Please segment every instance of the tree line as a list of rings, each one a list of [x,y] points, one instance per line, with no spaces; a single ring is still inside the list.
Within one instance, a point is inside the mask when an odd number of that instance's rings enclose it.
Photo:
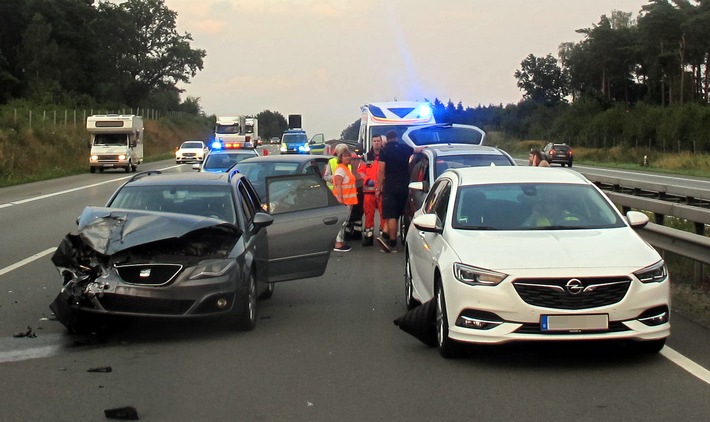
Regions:
[[[188,33],[179,34],[176,28],[177,13],[167,8],[163,0],[127,0],[119,4],[102,0],[0,0],[0,104],[21,100],[36,104],[61,104],[77,107],[149,108],[200,113],[199,98],[189,98],[181,102],[177,83],[186,83],[202,69],[206,51],[191,47],[192,36]]]

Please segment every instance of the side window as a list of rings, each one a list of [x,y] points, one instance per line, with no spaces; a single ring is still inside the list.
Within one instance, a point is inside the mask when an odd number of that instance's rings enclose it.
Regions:
[[[439,219],[443,224],[446,220],[446,215],[447,213],[451,189],[450,183],[445,180],[438,196],[434,205],[434,211]]]
[[[258,201],[255,201],[256,194],[245,183],[241,182],[238,185],[238,193],[241,204],[242,209],[245,217],[245,226],[250,227],[253,220],[254,216],[259,209]]]
[[[430,190],[425,200],[424,205],[424,213],[434,213],[436,204],[439,200],[439,196],[443,193],[443,191],[447,186],[449,182],[445,180],[439,180]]]

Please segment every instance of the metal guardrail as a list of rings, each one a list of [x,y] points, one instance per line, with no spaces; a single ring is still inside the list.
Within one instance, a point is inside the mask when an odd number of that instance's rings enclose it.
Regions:
[[[695,282],[703,281],[703,264],[710,265],[710,237],[706,236],[706,226],[710,224],[710,191],[701,189],[672,185],[667,185],[637,180],[583,173],[585,177],[596,184],[617,205],[625,209],[633,208],[654,213],[656,224],[650,223],[638,232],[649,244],[663,251],[671,252],[695,260]],[[666,215],[690,221],[694,224],[695,233],[670,228],[662,225]]]

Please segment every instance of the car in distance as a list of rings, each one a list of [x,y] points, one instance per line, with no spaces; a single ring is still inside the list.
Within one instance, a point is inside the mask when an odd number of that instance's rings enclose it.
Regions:
[[[310,187],[297,198],[291,209],[299,214],[287,212],[268,214],[262,211],[258,196],[246,178],[235,172],[220,174],[201,172],[163,174],[153,171],[136,175],[119,188],[104,207],[86,207],[78,221],[78,232],[66,236],[51,259],[61,272],[63,288],[50,307],[60,321],[71,330],[86,331],[100,315],[183,318],[218,316],[229,318],[235,327],[242,330],[252,330],[256,325],[257,298],[268,298],[273,294],[275,282],[318,276],[324,273],[337,231],[347,216],[347,208],[339,204],[323,181],[313,175],[297,175],[285,180],[270,181],[267,190],[288,191],[302,183]]]
[[[234,169],[245,176],[250,182],[264,203],[268,202],[268,198],[266,190],[266,179],[270,177],[291,175],[308,174],[316,175],[322,177],[328,162],[328,158],[324,156],[307,155],[272,155],[255,157],[246,159],[236,164]]]
[[[193,164],[192,169],[197,171],[217,173],[223,173],[227,171],[236,164],[242,160],[259,156],[256,150],[251,148],[215,148],[213,145],[213,149],[206,156],[202,164]]]
[[[630,210],[624,217],[606,196],[587,179],[574,171],[550,172],[534,167],[515,166],[455,169],[443,173],[432,187],[423,207],[415,216],[405,244],[405,299],[408,307],[431,301],[435,306],[438,349],[444,357],[456,357],[462,343],[500,343],[518,341],[556,341],[625,340],[642,352],[659,352],[669,334],[670,282],[665,263],[659,254],[635,232],[649,221],[645,214]]]
[[[300,129],[289,129],[284,132],[282,136],[280,150],[281,154],[315,154],[322,155],[325,148],[324,135],[320,134],[315,135],[309,140],[304,130]]]
[[[400,235],[403,243],[414,214],[422,205],[432,183],[446,170],[452,168],[478,167],[485,166],[516,166],[514,159],[507,152],[494,147],[474,145],[452,144],[443,145],[432,145],[425,148],[419,153],[414,154],[410,163],[410,187],[403,215],[400,219]]]
[[[176,164],[191,162],[201,163],[209,149],[203,141],[190,140],[182,143],[180,147],[176,150],[175,155]]]
[[[541,152],[542,152],[544,158],[549,164],[558,163],[564,166],[572,167],[573,163],[573,151],[571,147],[565,143],[547,143]]]

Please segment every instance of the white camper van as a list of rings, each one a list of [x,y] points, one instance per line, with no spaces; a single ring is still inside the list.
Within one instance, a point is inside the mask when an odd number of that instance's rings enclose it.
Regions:
[[[143,145],[144,129],[142,116],[130,115],[106,114],[108,115],[94,115],[87,117],[86,128],[90,135],[90,172],[95,173],[97,169],[102,172],[106,169],[123,168],[125,172],[136,171],[138,165],[144,161]]]
[[[367,104],[361,107],[362,114],[358,140],[364,147],[364,151],[369,151],[372,136],[377,135],[385,136],[390,130],[394,130],[401,139],[403,133],[411,126],[431,124],[436,123],[433,114],[431,105],[427,102],[405,101],[394,101],[392,102],[377,102]]]

